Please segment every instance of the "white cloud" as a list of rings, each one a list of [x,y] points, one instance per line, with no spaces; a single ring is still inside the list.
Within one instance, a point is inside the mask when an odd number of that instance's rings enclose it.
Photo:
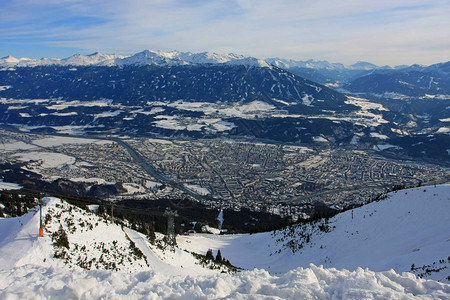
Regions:
[[[357,60],[368,60],[378,64],[403,64],[420,63],[427,64],[450,60],[448,41],[450,37],[450,3],[446,1],[419,0],[375,1],[350,0],[346,1],[245,0],[183,1],[179,0],[153,1],[136,0],[122,1],[115,0],[105,1],[67,1],[44,0],[21,2],[30,8],[20,12],[20,4],[6,6],[8,14],[16,18],[15,22],[0,21],[0,25],[9,29],[0,33],[0,37],[31,36],[44,39],[46,44],[59,47],[71,47],[84,49],[88,52],[101,51],[111,53],[131,54],[148,48],[164,50],[234,52],[263,58],[275,56],[299,59],[315,58],[351,63]]]

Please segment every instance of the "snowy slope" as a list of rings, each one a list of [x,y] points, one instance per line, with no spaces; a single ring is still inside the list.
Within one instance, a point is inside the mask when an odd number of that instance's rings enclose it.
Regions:
[[[199,53],[183,52],[173,51],[169,52],[149,50],[145,50],[130,56],[120,55],[110,55],[97,52],[90,55],[83,55],[77,54],[67,58],[62,59],[52,58],[43,58],[39,60],[26,58],[17,58],[9,56],[0,59],[0,67],[8,68],[9,67],[31,67],[43,65],[80,66],[92,65],[97,66],[106,66],[141,65],[158,65],[162,66],[185,65],[210,64],[241,65],[249,67],[270,67],[270,64],[262,60],[256,58],[233,54],[220,54],[207,52]]]
[[[47,203],[43,208],[43,214],[46,225],[44,237],[38,239],[39,213],[37,209],[21,217],[16,218],[0,219],[0,270],[32,264],[45,267],[49,266],[66,267],[77,269],[95,269],[112,270],[121,272],[152,271],[164,274],[211,274],[215,272],[211,269],[202,267],[193,255],[180,249],[159,248],[150,244],[148,240],[142,234],[130,229],[110,222],[92,213],[71,205],[56,198],[46,198]],[[53,246],[55,239],[51,236],[62,228],[68,236],[69,248]],[[137,254],[131,244],[130,239],[142,253],[142,257]],[[59,259],[55,258],[55,254]]]
[[[248,269],[263,268],[274,274],[283,273],[298,267],[308,267],[310,263],[327,267],[342,268],[354,270],[359,267],[368,268],[375,271],[385,271],[393,268],[396,272],[410,271],[413,263],[417,269],[413,272],[426,278],[444,281],[450,274],[450,262],[448,261],[450,245],[450,184],[436,187],[423,187],[391,193],[388,199],[370,204],[353,210],[345,212],[330,218],[328,224],[321,222],[312,225],[300,225],[274,233],[264,233],[249,235],[240,235],[218,236],[200,234],[177,238],[180,247],[199,252],[209,249],[220,249],[223,257],[229,259],[232,264]],[[422,266],[435,269],[444,268],[439,272],[426,273]],[[319,225],[329,227],[330,232],[326,233],[319,229]]]
[[[280,231],[277,235],[263,234],[230,236],[200,235],[178,238],[178,242],[196,249],[212,246],[221,249],[224,256],[234,263],[264,265],[270,263],[275,268],[285,268],[281,274],[273,274],[271,268],[239,272],[235,275],[218,273],[200,266],[190,254],[177,248],[173,250],[163,250],[150,244],[142,234],[104,220],[93,214],[72,206],[55,198],[47,198],[43,211],[45,216],[49,212],[52,218],[46,220],[46,231],[43,238],[36,237],[39,218],[37,210],[18,218],[0,219],[0,299],[225,299],[449,299],[450,285],[429,280],[419,279],[409,272],[400,275],[393,270],[376,272],[358,267],[353,271],[319,267],[303,262],[307,268],[295,268],[303,258],[297,251],[294,256],[287,249],[278,254],[268,255],[271,249],[280,248],[284,242],[273,242],[284,234]],[[367,240],[381,241],[380,236],[386,234],[384,227],[402,224],[410,230],[418,229],[404,213],[408,208],[403,206],[408,204],[412,215],[430,215],[424,204],[420,206],[419,195],[429,193],[439,201],[428,201],[431,210],[437,206],[431,203],[439,202],[441,212],[434,215],[437,220],[448,211],[448,207],[442,206],[448,199],[449,185],[435,188],[427,187],[427,193],[422,189],[406,191],[414,199],[407,203],[401,202],[408,197],[398,197],[402,191],[388,200],[355,210],[353,221],[349,214],[341,214],[330,220],[329,225],[337,227],[329,234],[316,234],[310,238],[313,244],[324,243],[327,235],[337,250],[346,244],[345,237],[351,240],[349,230],[361,232],[356,236],[363,236],[363,228],[373,234],[368,228],[374,224],[363,221],[372,218],[376,221],[377,215],[386,214],[387,209],[397,209],[392,218],[383,218],[387,225],[376,223],[380,229],[377,236],[365,236]],[[437,222],[428,221],[428,239],[423,239],[424,234],[418,234],[408,246],[415,247],[418,242],[423,242],[419,252],[425,252],[430,258],[440,247],[439,243],[432,242],[445,235],[436,230],[436,239],[430,235],[440,226],[430,226],[431,223],[443,224],[449,220],[445,218]],[[61,253],[61,249],[52,245],[52,233],[58,231],[60,226],[67,232],[70,246],[64,259],[54,259],[53,253]],[[146,258],[140,258],[130,253],[124,256],[119,254],[129,252],[130,239]],[[92,264],[92,270],[84,270],[76,265],[80,261],[90,261],[95,257],[97,263]],[[334,236],[345,240],[332,240],[333,232],[340,232],[339,228],[345,225],[342,232]],[[383,247],[377,247],[367,253],[367,258],[374,257],[373,253]],[[117,262],[123,259],[115,268],[110,268],[112,262]],[[334,259],[339,260],[340,252],[348,250],[345,246]],[[391,242],[396,237],[392,233],[389,238]],[[426,209],[420,213],[415,209]]]

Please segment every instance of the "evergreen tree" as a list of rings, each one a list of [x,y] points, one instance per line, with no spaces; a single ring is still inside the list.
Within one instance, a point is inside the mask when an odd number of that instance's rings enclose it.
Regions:
[[[103,215],[105,212],[105,210],[103,206],[101,205],[100,204],[97,210],[97,214],[99,215]]]
[[[156,240],[155,229],[153,225],[151,226],[150,235],[150,240],[151,244],[153,244],[154,245]]]
[[[216,256],[215,261],[219,263],[222,263],[222,257],[220,249],[219,249]]]
[[[213,254],[212,249],[208,249],[208,250],[206,254],[206,258],[213,260],[214,258]]]
[[[53,235],[54,245],[58,247],[64,247],[68,249],[69,249],[69,242],[67,234],[61,225],[58,231],[53,233]]]

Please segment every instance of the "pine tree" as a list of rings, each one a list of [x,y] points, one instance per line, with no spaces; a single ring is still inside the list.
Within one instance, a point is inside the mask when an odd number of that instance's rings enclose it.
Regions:
[[[219,263],[222,263],[222,258],[220,249],[219,249],[216,256],[215,261]]]
[[[61,225],[58,231],[53,233],[54,245],[58,247],[64,247],[68,249],[69,249],[69,243],[67,234]]]
[[[212,249],[208,249],[208,250],[206,254],[206,258],[213,260],[214,258],[213,254]]]
[[[150,235],[150,240],[151,244],[153,244],[154,245],[156,240],[155,229],[153,225],[151,226]]]

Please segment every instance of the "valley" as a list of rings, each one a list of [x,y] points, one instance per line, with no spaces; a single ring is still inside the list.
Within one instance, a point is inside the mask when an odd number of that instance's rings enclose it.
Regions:
[[[3,129],[0,147],[5,150],[0,154],[0,163],[21,163],[23,168],[36,174],[49,183],[65,180],[74,186],[64,192],[79,196],[91,195],[112,201],[131,199],[147,201],[158,199],[178,199],[189,198],[210,208],[220,210],[225,209],[237,211],[244,209],[287,217],[293,220],[311,217],[322,205],[336,211],[362,205],[377,198],[381,194],[398,186],[411,186],[444,183],[450,179],[450,172],[447,168],[385,158],[378,155],[376,151],[368,151],[349,149],[335,149],[310,145],[309,147],[227,139],[214,139],[146,138],[119,136],[77,136],[34,134]],[[4,170],[0,175],[8,181],[12,179]]]

